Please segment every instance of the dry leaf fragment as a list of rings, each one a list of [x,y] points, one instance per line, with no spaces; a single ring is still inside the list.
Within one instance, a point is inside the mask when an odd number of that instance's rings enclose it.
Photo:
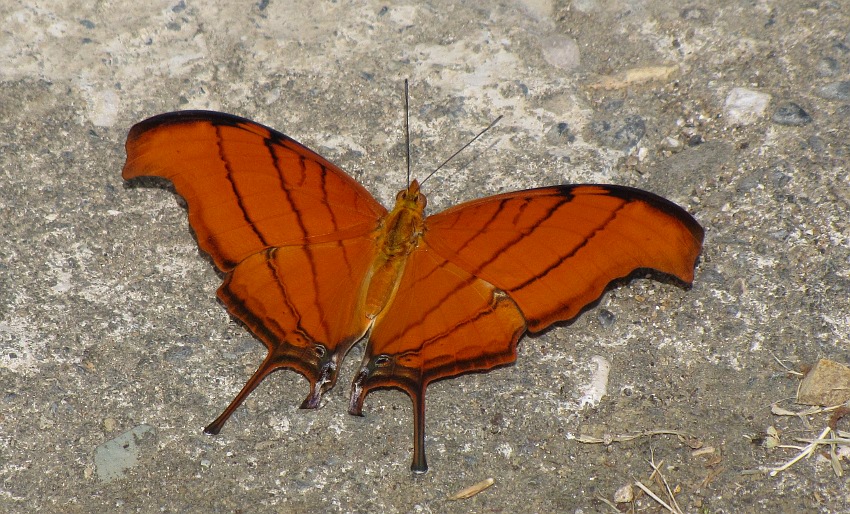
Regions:
[[[770,449],[777,447],[780,443],[780,436],[778,430],[773,426],[769,426],[766,431],[766,436],[763,443],[763,447]]]
[[[775,403],[771,405],[771,411],[774,415],[783,416],[795,416],[802,417],[811,415],[816,414],[822,412],[822,409],[815,407],[811,407],[804,409],[800,411],[792,411],[781,407]]]
[[[831,429],[835,430],[839,421],[844,417],[850,413],[850,408],[842,405],[842,406],[835,410],[832,414],[829,419],[828,425]]]
[[[647,66],[649,67],[632,68],[617,74],[601,77],[598,82],[589,86],[591,89],[619,89],[627,87],[631,85],[638,84],[655,80],[665,80],[678,69],[676,66]]]
[[[691,454],[693,457],[697,457],[705,455],[714,453],[715,452],[715,448],[711,446],[707,446],[699,449],[694,450]]]

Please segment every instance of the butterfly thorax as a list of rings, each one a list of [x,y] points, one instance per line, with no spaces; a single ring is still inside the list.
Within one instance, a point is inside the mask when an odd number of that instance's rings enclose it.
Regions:
[[[389,258],[408,255],[417,245],[423,229],[423,213],[426,203],[426,197],[420,193],[418,184],[415,180],[410,187],[399,192],[396,197],[396,202],[392,211],[386,215],[379,228],[379,234],[376,240],[381,252]]]
[[[418,183],[414,180],[409,187],[398,193],[394,207],[384,218],[378,227],[375,242],[378,251],[376,257],[366,278],[368,284],[365,301],[365,315],[370,319],[374,319],[391,300],[396,290],[408,257],[419,243],[424,228],[423,214],[427,199],[420,192]]]

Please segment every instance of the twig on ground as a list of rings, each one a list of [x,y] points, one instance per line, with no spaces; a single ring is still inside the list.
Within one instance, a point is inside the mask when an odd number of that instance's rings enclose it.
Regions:
[[[488,478],[463,489],[448,497],[449,500],[456,500],[467,499],[480,493],[494,484],[495,480],[492,478]]]
[[[602,438],[586,435],[579,435],[574,438],[580,442],[590,444],[603,444],[608,445],[617,442],[625,442],[637,439],[643,437],[649,437],[657,435],[675,435],[684,441],[697,440],[694,436],[682,431],[663,429],[649,430],[641,432],[627,434],[613,435],[607,435]]]

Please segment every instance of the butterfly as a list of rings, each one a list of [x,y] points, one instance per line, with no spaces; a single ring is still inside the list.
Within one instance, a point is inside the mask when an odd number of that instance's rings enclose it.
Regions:
[[[225,275],[217,295],[226,308],[265,345],[269,353],[223,413],[204,430],[216,435],[233,412],[269,373],[282,368],[294,370],[309,380],[310,390],[301,408],[318,408],[323,394],[335,385],[342,359],[355,343],[365,341],[364,357],[350,389],[349,413],[361,416],[365,397],[376,388],[399,388],[413,401],[413,472],[425,473],[425,390],[432,381],[514,363],[518,342],[525,332],[538,332],[556,322],[574,318],[586,306],[598,299],[611,281],[646,267],[691,283],[702,246],[703,229],[683,208],[653,193],[618,185],[564,185],[512,192],[473,200],[425,217],[426,198],[415,179],[397,194],[393,208],[388,211],[360,184],[334,164],[284,134],[244,118],[211,111],[182,111],[158,115],[136,124],[128,134],[123,179],[152,175],[170,180],[188,205],[188,217],[199,246]]]

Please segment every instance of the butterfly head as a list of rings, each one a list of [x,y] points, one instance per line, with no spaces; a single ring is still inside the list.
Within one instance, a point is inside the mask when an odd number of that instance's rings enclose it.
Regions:
[[[421,193],[420,189],[420,185],[417,180],[413,180],[407,189],[402,189],[396,196],[396,210],[400,207],[416,210],[420,212],[424,211],[427,204],[427,200],[424,194]]]

